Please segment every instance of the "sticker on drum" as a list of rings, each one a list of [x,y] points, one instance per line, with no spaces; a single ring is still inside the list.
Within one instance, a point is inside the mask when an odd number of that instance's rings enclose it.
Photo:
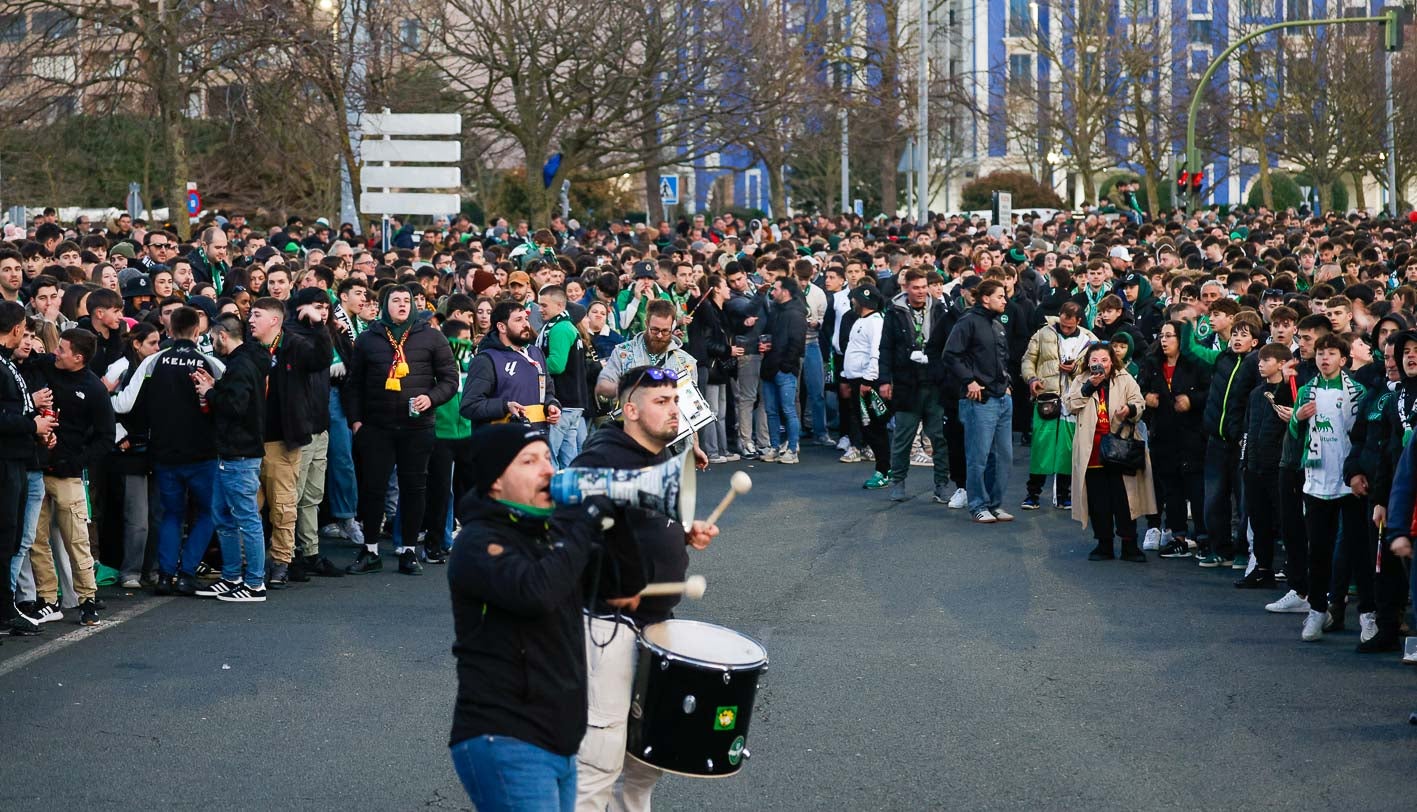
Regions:
[[[739,735],[732,743],[728,752],[728,760],[731,766],[736,766],[739,764],[745,749],[745,737]]]

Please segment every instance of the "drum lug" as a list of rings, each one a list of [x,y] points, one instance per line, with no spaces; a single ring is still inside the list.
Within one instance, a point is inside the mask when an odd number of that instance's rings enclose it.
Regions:
[[[750,751],[746,748],[744,748],[741,755],[743,760],[749,759],[751,755]]]
[[[686,695],[682,704],[683,710],[685,714],[692,714],[696,708],[696,698],[692,695]]]
[[[643,757],[647,759],[651,756],[652,750],[652,746],[645,746],[643,753]]]
[[[731,680],[731,672],[725,671],[723,675],[723,681],[725,685],[730,684]]]
[[[706,764],[708,772],[712,773],[714,769],[714,761],[710,758],[706,760]]]
[[[660,660],[660,667],[662,671],[667,671],[669,667],[670,663],[667,659]]]

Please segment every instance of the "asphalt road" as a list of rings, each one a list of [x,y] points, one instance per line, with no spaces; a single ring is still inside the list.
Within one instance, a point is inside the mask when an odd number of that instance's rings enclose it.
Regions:
[[[807,449],[802,466],[734,464],[703,475],[701,502],[717,501],[732,470],[746,466],[757,485],[728,512],[720,539],[692,565],[710,581],[707,597],[679,613],[742,631],[766,643],[772,662],[758,695],[744,772],[726,780],[665,779],[655,797],[665,809],[1251,809],[1286,808],[1411,809],[1417,730],[1404,722],[1417,703],[1417,672],[1390,655],[1355,655],[1356,632],[1332,635],[1316,645],[1299,642],[1300,616],[1269,616],[1261,607],[1272,595],[1234,590],[1231,571],[1203,571],[1190,562],[1087,562],[1091,539],[1058,510],[1022,513],[1013,524],[976,528],[962,512],[929,503],[929,469],[911,470],[912,501],[896,504],[860,488],[867,466],[838,464],[826,449]],[[0,809],[243,808],[389,810],[468,808],[444,748],[454,687],[450,618],[442,567],[421,578],[398,576],[387,558],[385,574],[296,585],[258,607],[108,593],[109,617],[126,617],[90,633],[52,623],[42,638],[6,639],[0,653]],[[1021,459],[1008,506],[1023,496]],[[352,558],[352,549],[334,548],[338,563]]]

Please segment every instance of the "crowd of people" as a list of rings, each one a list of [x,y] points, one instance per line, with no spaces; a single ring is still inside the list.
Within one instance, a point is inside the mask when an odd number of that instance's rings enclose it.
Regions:
[[[34,634],[63,617],[94,625],[105,610],[96,585],[109,577],[125,588],[251,604],[294,582],[382,571],[385,542],[405,575],[448,561],[460,500],[490,489],[478,437],[503,424],[544,437],[551,465],[648,462],[681,447],[702,466],[745,460],[796,465],[807,442],[837,449],[842,463],[869,467],[862,486],[905,501],[911,467],[931,468],[933,502],[964,511],[980,526],[1013,521],[1009,508],[1067,510],[1096,536],[1090,560],[1163,558],[1236,573],[1235,587],[1277,592],[1267,611],[1300,614],[1305,642],[1344,628],[1353,602],[1362,653],[1398,650],[1416,581],[1409,575],[1417,469],[1408,441],[1417,418],[1417,263],[1412,222],[1353,215],[1211,210],[1152,219],[1062,213],[996,226],[969,216],[935,216],[929,223],[798,216],[772,222],[700,215],[650,227],[613,221],[601,229],[554,217],[544,228],[443,218],[421,231],[396,220],[391,242],[295,217],[262,231],[235,213],[208,219],[189,241],[129,217],[65,227],[50,212],[27,228],[7,227],[0,256],[0,553],[12,561],[0,607],[13,634]],[[666,407],[634,402],[635,395],[671,384],[679,396],[673,434],[646,423]],[[355,563],[340,569],[321,553],[321,541],[356,545]],[[1016,448],[1030,463],[1024,495],[1007,496]],[[503,464],[527,449],[518,439]]]

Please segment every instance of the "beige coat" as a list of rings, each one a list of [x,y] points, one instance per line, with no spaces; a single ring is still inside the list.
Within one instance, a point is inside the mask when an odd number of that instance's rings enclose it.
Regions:
[[[1060,372],[1061,359],[1060,351],[1063,341],[1055,326],[1055,322],[1050,322],[1032,336],[1021,360],[1021,370],[1025,383],[1037,378],[1042,382],[1044,392],[1062,395],[1066,376]],[[1076,346],[1074,355],[1080,354],[1089,343],[1097,341],[1096,335],[1080,326],[1076,335],[1067,340]],[[1081,371],[1080,366],[1074,375]]]
[[[1084,377],[1074,380],[1063,400],[1063,407],[1077,416],[1077,425],[1073,443],[1072,464],[1072,516],[1086,527],[1089,522],[1085,473],[1091,456],[1098,417],[1096,396],[1083,395],[1082,386],[1089,380]],[[1108,412],[1114,415],[1117,408],[1125,404],[1130,412],[1121,429],[1113,428],[1113,432],[1125,437],[1136,437],[1138,422],[1145,408],[1145,400],[1135,379],[1125,371],[1117,371],[1108,389]],[[1150,457],[1148,448],[1145,468],[1136,474],[1122,475],[1131,513],[1133,519],[1157,512]]]

